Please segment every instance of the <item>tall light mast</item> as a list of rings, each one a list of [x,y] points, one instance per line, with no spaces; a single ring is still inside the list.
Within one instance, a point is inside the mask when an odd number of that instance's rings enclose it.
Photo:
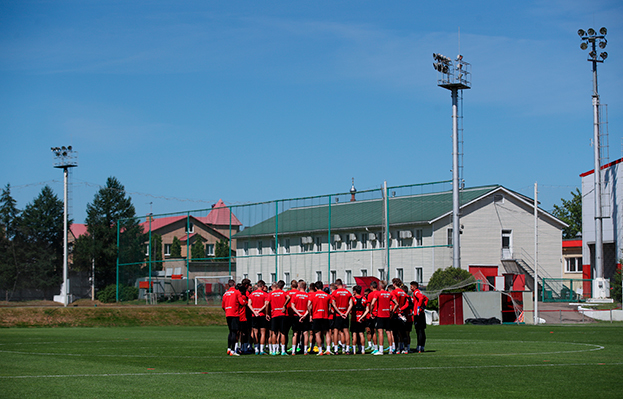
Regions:
[[[55,156],[54,168],[63,169],[64,173],[64,229],[63,236],[64,240],[63,261],[63,282],[61,286],[60,298],[65,307],[68,305],[69,288],[68,273],[68,168],[77,167],[77,153],[73,150],[72,146],[52,147],[51,149]]]
[[[593,107],[593,129],[594,163],[594,186],[595,236],[595,262],[594,260],[595,271],[592,290],[592,297],[596,299],[609,298],[609,282],[604,279],[603,250],[603,230],[601,168],[600,121],[600,103],[598,91],[597,74],[597,64],[604,62],[608,55],[605,51],[597,55],[597,47],[602,50],[607,46],[607,41],[605,37],[607,33],[607,29],[603,26],[598,33],[591,27],[585,32],[582,28],[577,31],[582,41],[580,48],[586,51],[590,46],[590,50],[587,60],[592,63],[593,83],[592,103]]]
[[[453,189],[452,196],[453,200],[452,225],[453,268],[460,268],[460,234],[461,230],[460,225],[460,197],[459,193],[462,185],[460,180],[459,147],[459,118],[463,116],[459,114],[459,91],[461,91],[460,99],[462,103],[462,90],[471,88],[471,65],[463,60],[463,56],[459,54],[454,61],[447,57],[433,52],[433,57],[434,61],[433,66],[438,73],[438,86],[447,89],[451,91],[452,107],[453,135],[452,133],[453,149],[452,155],[453,161],[452,171],[453,175],[452,181]]]

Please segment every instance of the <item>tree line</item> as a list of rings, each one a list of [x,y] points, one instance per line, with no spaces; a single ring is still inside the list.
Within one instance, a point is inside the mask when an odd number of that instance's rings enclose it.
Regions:
[[[47,184],[38,196],[22,210],[18,209],[16,200],[11,196],[11,187],[8,183],[2,190],[0,198],[0,290],[5,292],[5,300],[11,300],[14,293],[26,290],[34,291],[41,297],[51,299],[53,295],[60,293],[63,271],[63,202]],[[72,271],[89,272],[95,267],[94,285],[97,291],[117,282],[117,257],[124,264],[119,273],[120,284],[132,286],[137,278],[148,275],[148,270],[144,267],[147,257],[146,244],[149,240],[148,232],[144,232],[136,213],[131,197],[127,196],[123,185],[114,177],[109,177],[105,185],[94,196],[93,201],[87,204],[85,223],[87,227],[86,233],[76,238],[70,247],[70,263]],[[154,269],[162,269],[163,252],[162,236],[151,234],[152,261],[156,261]],[[190,254],[193,259],[206,258],[206,250],[201,237],[197,235]],[[214,259],[229,257],[229,242],[221,240],[215,246]],[[181,242],[175,236],[171,249],[170,258],[181,258]],[[120,244],[117,248],[118,232]]]

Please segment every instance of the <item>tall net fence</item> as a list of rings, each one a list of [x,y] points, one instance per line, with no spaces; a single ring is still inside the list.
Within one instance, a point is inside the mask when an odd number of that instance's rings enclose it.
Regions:
[[[120,228],[118,232],[118,284],[139,287],[139,299],[156,294],[156,301],[183,299],[191,300],[195,294],[194,278],[231,276],[237,281],[247,278],[253,282],[263,280],[268,283],[284,280],[288,283],[291,279],[331,283],[339,278],[348,286],[354,285],[356,276],[373,276],[385,281],[397,277],[404,281],[427,282],[435,270],[452,265],[451,236],[447,230],[447,223],[434,221],[451,217],[452,203],[451,181],[378,188],[369,190],[229,206],[220,201],[211,208],[170,214],[152,215],[125,221],[119,226],[138,226],[138,228]],[[468,202],[490,188],[461,190],[461,202]]]

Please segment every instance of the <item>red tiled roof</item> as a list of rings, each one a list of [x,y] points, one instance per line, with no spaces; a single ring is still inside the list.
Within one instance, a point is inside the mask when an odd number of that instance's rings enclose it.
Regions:
[[[192,233],[189,235],[187,234],[179,238],[180,242],[187,242],[185,241],[189,238],[191,238],[198,234],[196,233]]]
[[[165,226],[169,225],[178,221],[186,219],[186,215],[180,215],[178,216],[174,216],[158,218],[152,218],[151,223],[151,231],[157,230]],[[143,231],[148,231],[150,226],[149,219],[141,224]]]
[[[85,234],[87,234],[87,225],[85,224],[80,224],[72,223],[70,227],[70,230],[72,234],[75,238],[77,238]]]
[[[212,209],[205,219],[204,223],[214,225],[229,225],[230,223],[234,226],[241,226],[242,224],[237,218],[230,210],[220,198],[219,200],[212,208]],[[231,214],[231,220],[229,219]]]
[[[623,158],[621,158],[614,161],[604,165],[601,168],[602,170],[610,167],[619,163],[623,162]],[[594,169],[591,170],[580,174],[580,177],[584,177],[590,175],[594,173]]]

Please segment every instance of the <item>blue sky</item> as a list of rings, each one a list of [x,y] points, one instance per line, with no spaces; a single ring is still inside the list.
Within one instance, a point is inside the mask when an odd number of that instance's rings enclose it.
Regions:
[[[608,27],[608,60],[598,67],[601,102],[608,104],[610,161],[622,157],[623,68],[623,4],[619,1],[484,1],[480,2],[358,1],[0,1],[0,128],[2,132],[0,185],[9,183],[21,209],[48,183],[62,199],[62,171],[53,168],[52,146],[72,145],[79,152],[79,166],[72,171],[72,217],[83,223],[86,205],[110,175],[118,178],[131,196],[138,215],[208,208],[221,197],[228,205],[349,191],[352,176],[359,190],[377,188],[386,180],[390,186],[451,179],[451,93],[437,86],[431,58],[434,51],[454,58],[460,50],[472,67],[472,89],[464,92],[464,176],[467,186],[499,184],[532,197],[534,182],[538,182],[542,207],[549,211],[581,183],[579,174],[592,169],[591,65],[580,47],[577,29]]]

